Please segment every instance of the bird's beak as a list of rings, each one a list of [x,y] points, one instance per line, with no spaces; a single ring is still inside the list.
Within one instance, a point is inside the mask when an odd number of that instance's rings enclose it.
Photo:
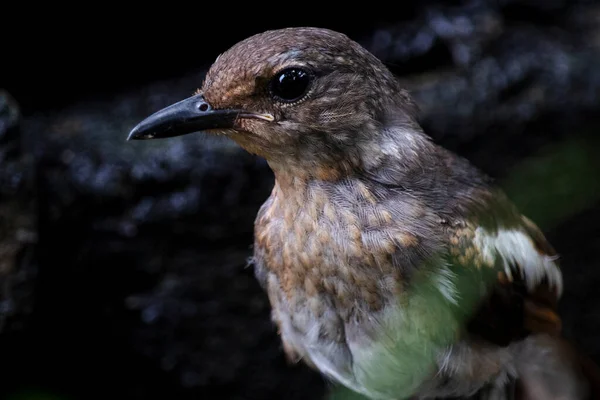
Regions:
[[[195,132],[213,129],[228,129],[233,128],[236,119],[244,114],[242,110],[233,110],[229,109],[217,110],[213,109],[209,103],[207,103],[202,94],[198,94],[178,102],[155,113],[145,119],[132,129],[127,140],[135,140],[165,138],[184,135]]]

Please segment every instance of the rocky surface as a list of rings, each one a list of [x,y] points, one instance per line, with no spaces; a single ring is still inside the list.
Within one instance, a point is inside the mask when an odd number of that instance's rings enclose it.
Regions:
[[[0,257],[0,332],[13,333],[21,330],[31,313],[34,287],[36,280],[36,266],[34,246],[37,241],[36,220],[37,215],[36,204],[37,198],[34,184],[33,159],[23,153],[19,138],[20,111],[14,99],[6,92],[0,90]]]
[[[304,366],[286,366],[269,314],[268,304],[245,261],[249,257],[254,215],[271,190],[272,176],[264,161],[247,154],[228,141],[194,135],[162,141],[124,142],[129,129],[148,114],[192,93],[202,82],[203,71],[84,101],[54,111],[33,113],[20,120],[16,102],[5,92],[0,97],[0,341],[6,393],[33,387],[69,398],[127,397],[134,399],[174,398],[291,399],[318,398],[326,386],[322,379]],[[591,144],[600,123],[595,111],[600,105],[600,7],[583,2],[477,1],[446,6],[424,2],[411,20],[372,26],[370,34],[351,35],[384,60],[412,90],[421,107],[423,125],[435,140],[472,160],[486,172],[502,180],[519,171],[519,166],[547,146],[576,138]],[[600,361],[600,344],[596,339],[600,323],[596,310],[600,300],[594,288],[600,266],[598,259],[600,204],[592,202],[545,227],[564,260],[567,290],[563,306],[566,332]]]

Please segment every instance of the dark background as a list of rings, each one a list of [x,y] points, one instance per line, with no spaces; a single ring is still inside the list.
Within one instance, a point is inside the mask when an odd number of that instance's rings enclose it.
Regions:
[[[566,335],[599,361],[600,296],[595,289],[600,267],[600,168],[598,139],[600,94],[600,6],[590,1],[482,1],[405,1],[391,6],[378,2],[337,8],[298,2],[229,4],[157,5],[126,7],[92,2],[62,10],[31,5],[22,11],[5,7],[0,58],[0,363],[0,397],[15,399],[89,399],[102,398],[159,399],[310,399],[322,397],[326,386],[320,377],[303,366],[286,366],[275,330],[269,320],[269,305],[245,262],[250,253],[254,214],[271,190],[272,176],[263,160],[248,155],[230,142],[195,135],[156,142],[124,142],[128,131],[145,116],[194,92],[208,67],[220,52],[253,33],[289,26],[320,26],[342,31],[374,52],[402,79],[420,104],[422,125],[436,141],[466,157],[497,180],[527,215],[540,225],[561,255],[567,289],[561,306]]]

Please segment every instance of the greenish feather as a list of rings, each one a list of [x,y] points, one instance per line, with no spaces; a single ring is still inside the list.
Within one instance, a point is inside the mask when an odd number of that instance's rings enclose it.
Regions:
[[[445,268],[439,265],[420,269],[407,293],[401,298],[401,305],[381,323],[380,335],[374,346],[370,348],[368,362],[362,362],[354,369],[357,380],[375,398],[396,399],[409,398],[429,375],[436,372],[437,358],[441,352],[456,341],[459,336],[467,318],[472,314],[483,295],[483,290],[496,276],[494,269],[478,269],[474,267],[458,266],[448,263]]]

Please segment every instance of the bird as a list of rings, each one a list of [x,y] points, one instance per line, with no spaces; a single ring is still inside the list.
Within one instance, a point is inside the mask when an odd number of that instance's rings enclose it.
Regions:
[[[563,336],[558,304],[563,292],[563,277],[557,254],[537,225],[521,213],[494,180],[464,158],[437,144],[419,125],[418,106],[394,74],[377,57],[343,33],[318,27],[294,27],[265,31],[242,40],[217,57],[196,93],[149,116],[132,129],[127,140],[161,139],[198,132],[228,137],[250,153],[265,159],[275,177],[272,192],[256,214],[252,262],[256,278],[268,296],[273,323],[278,329],[284,353],[290,362],[304,362],[329,380],[369,399],[418,399],[451,398],[494,399],[599,399],[597,366]]]

